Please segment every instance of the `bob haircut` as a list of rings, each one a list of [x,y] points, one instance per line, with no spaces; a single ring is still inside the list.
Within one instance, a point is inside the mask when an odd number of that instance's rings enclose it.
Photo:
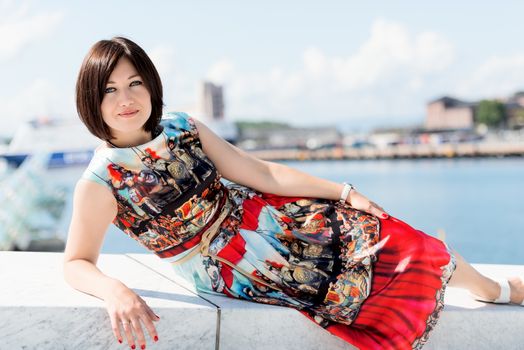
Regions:
[[[109,126],[105,123],[102,117],[101,106],[108,79],[120,58],[125,57],[132,63],[144,82],[145,86],[150,94],[152,108],[150,117],[144,125],[144,130],[153,132],[159,124],[162,116],[163,100],[163,91],[160,77],[153,63],[143,49],[131,40],[123,37],[115,37],[109,40],[101,40],[94,44],[84,59],[79,72],[76,84],[76,103],[77,111],[81,120],[92,134],[103,140],[113,140]]]

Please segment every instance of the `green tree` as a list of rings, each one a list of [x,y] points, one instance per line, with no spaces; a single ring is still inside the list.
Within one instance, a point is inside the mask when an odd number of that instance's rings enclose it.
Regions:
[[[250,129],[289,129],[290,127],[288,124],[279,122],[267,121],[236,121],[235,123],[237,127],[242,132],[243,130]]]
[[[506,118],[506,112],[505,105],[499,101],[493,100],[482,100],[479,104],[477,108],[476,115],[476,122],[484,124],[488,126],[493,126],[497,127],[502,125]]]

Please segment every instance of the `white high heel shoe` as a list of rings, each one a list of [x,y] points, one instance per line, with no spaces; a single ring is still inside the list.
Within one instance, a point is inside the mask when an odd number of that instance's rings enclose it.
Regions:
[[[494,300],[490,300],[471,293],[475,300],[490,303],[505,304],[509,304],[510,302],[510,285],[508,280],[506,279],[493,279],[499,284],[501,291],[499,297]],[[520,304],[520,306],[524,306],[524,299]]]

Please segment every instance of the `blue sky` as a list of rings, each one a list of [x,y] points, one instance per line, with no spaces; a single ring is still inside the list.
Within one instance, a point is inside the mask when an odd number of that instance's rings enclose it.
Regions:
[[[360,130],[376,126],[422,124],[427,101],[448,94],[465,99],[504,97],[518,90],[524,90],[524,1],[442,1],[430,3],[419,1],[273,1],[255,2],[226,0],[216,1],[10,1],[0,0],[0,74],[4,83],[0,85],[0,134],[10,134],[22,121],[41,116],[76,118],[74,102],[74,84],[83,56],[95,41],[122,34],[136,41],[151,55],[163,79],[167,109],[199,113],[196,108],[200,84],[203,79],[210,79],[225,86],[226,116],[233,120],[252,120],[269,119],[303,125],[332,124],[351,130]]]

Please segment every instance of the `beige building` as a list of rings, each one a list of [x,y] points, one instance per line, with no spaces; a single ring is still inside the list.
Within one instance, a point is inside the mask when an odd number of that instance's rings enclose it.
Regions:
[[[474,127],[474,103],[466,102],[446,96],[430,102],[427,106],[427,114],[425,124],[426,129],[434,130],[457,129],[469,129]]]

